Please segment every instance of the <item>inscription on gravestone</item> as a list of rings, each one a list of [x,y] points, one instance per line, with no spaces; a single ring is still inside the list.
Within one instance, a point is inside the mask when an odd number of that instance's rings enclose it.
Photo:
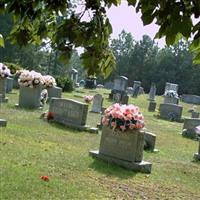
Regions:
[[[69,99],[53,98],[52,98],[50,102],[49,112],[52,112],[54,117],[54,121],[61,123],[65,125],[77,128],[81,128],[85,127],[87,118],[88,106],[87,104],[83,103],[73,100]]]

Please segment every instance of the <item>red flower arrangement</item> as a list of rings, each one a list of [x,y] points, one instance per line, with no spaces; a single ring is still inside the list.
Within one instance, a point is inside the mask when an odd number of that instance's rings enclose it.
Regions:
[[[41,176],[40,178],[45,181],[49,181],[49,177],[45,175],[46,176]]]
[[[48,112],[47,114],[47,118],[48,122],[49,120],[53,120],[54,118],[54,114],[52,112]]]

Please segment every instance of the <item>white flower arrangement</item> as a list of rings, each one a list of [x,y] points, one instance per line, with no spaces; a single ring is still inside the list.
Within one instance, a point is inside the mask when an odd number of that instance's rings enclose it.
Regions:
[[[44,75],[46,76],[43,76],[44,81],[44,85],[47,87],[55,87],[57,85],[54,77],[53,77],[49,75]]]
[[[33,71],[24,70],[20,75],[18,81],[19,85],[22,86],[28,87],[32,88],[38,85],[44,85],[44,81],[43,77],[40,73]]]
[[[11,75],[10,71],[7,66],[2,63],[0,63],[0,78],[5,78]]]
[[[165,92],[164,96],[169,97],[179,98],[177,92],[173,90],[169,90],[165,91]]]

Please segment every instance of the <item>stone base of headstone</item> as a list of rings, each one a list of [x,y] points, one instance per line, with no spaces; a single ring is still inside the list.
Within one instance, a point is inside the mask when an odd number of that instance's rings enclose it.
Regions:
[[[91,133],[98,134],[99,130],[98,128],[92,127],[88,129],[88,132]]]
[[[159,109],[160,113],[160,118],[169,120],[174,121],[181,121],[181,119],[183,107],[179,105],[173,104],[163,104],[165,103],[161,104],[160,105]]]
[[[98,129],[101,130],[103,126],[103,124],[102,123],[98,123],[97,126]]]
[[[170,104],[178,104],[179,102],[179,98],[172,97],[164,96],[164,103],[167,104],[165,103]]]
[[[156,106],[156,102],[155,101],[151,101],[149,102],[148,111],[151,112],[155,112]]]
[[[110,163],[112,163],[133,171],[147,173],[151,173],[152,164],[148,162],[144,161],[138,162],[131,162],[119,159],[109,156],[99,153],[99,151],[97,150],[95,151],[90,151],[89,154],[91,156],[98,159],[101,159]]]
[[[152,133],[148,132],[145,132],[144,139],[144,149],[147,150],[154,152],[154,151],[156,152],[159,150],[155,149],[156,138],[156,135]]]
[[[7,125],[7,121],[3,119],[0,119],[0,127],[6,127]]]
[[[195,153],[194,155],[194,159],[197,161],[200,161],[200,154],[199,153]]]

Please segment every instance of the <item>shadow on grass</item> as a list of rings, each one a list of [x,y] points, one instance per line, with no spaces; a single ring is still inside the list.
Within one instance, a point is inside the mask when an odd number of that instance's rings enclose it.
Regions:
[[[111,163],[109,163],[105,161],[94,158],[93,162],[89,165],[89,168],[91,168],[101,173],[106,175],[111,176],[117,177],[123,179],[127,179],[131,177],[134,177],[137,173],[138,172],[134,172],[130,170],[128,170],[124,168]]]

